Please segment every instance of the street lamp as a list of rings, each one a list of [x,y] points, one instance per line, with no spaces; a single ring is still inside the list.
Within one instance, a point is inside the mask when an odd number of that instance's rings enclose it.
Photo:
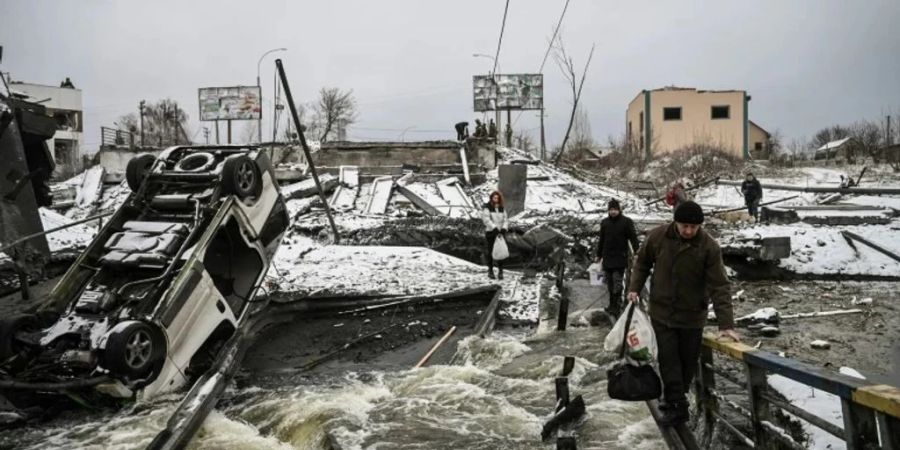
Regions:
[[[284,48],[276,48],[267,51],[259,58],[257,68],[257,78],[256,76],[257,85],[260,95],[260,113],[258,121],[258,143],[262,144],[261,143],[262,139],[261,119],[262,115],[262,99],[260,77],[260,66],[263,59],[269,54],[274,52],[285,51],[288,49]]]
[[[473,53],[472,56],[475,57],[482,57],[491,59],[494,63],[496,66],[496,61],[495,57],[490,55],[478,53]],[[493,71],[489,71],[489,75],[493,75]]]
[[[400,135],[401,142],[405,142],[405,136],[406,132],[410,130],[415,128],[415,126],[409,126],[404,129]]]

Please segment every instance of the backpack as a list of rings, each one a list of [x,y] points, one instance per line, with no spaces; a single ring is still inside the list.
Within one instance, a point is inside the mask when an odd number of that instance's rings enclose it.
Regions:
[[[674,190],[674,189],[667,192],[665,198],[665,202],[670,206],[674,206],[676,202],[676,194]]]

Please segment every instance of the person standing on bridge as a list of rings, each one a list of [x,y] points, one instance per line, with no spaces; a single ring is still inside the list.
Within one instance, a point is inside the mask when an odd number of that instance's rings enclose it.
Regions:
[[[708,302],[711,297],[721,337],[728,337],[736,341],[740,338],[734,330],[734,317],[730,294],[730,283],[725,272],[720,245],[701,226],[704,220],[702,208],[694,201],[686,201],[676,208],[673,222],[659,226],[649,232],[637,255],[631,276],[628,295],[629,302],[638,302],[640,292],[649,276],[651,282],[649,304],[649,312],[658,345],[659,372],[664,386],[663,392],[664,402],[659,406],[664,413],[659,423],[669,426],[685,422],[690,418],[686,394],[697,368],[703,330],[707,320]]]
[[[620,202],[613,198],[608,204],[608,217],[601,221],[599,238],[597,244],[595,256],[595,261],[601,264],[606,280],[609,296],[609,304],[605,311],[612,317],[618,317],[622,310],[624,274],[629,262],[629,242],[631,245],[631,249],[636,252],[639,247],[639,243],[634,223],[630,218],[622,214]]]
[[[461,142],[466,140],[469,136],[468,126],[468,122],[464,121],[463,122],[459,122],[455,124],[455,129],[457,133],[457,140]]]
[[[501,233],[505,235],[508,229],[508,216],[505,210],[502,194],[498,191],[495,191],[490,194],[489,200],[485,205],[482,214],[482,218],[486,228],[485,234],[486,240],[486,257],[489,269],[488,276],[491,280],[495,278],[494,271],[494,260],[492,255],[495,241]],[[503,260],[496,261],[498,268],[497,278],[503,280]]]

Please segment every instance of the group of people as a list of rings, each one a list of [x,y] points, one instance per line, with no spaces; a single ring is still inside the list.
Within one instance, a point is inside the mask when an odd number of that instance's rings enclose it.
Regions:
[[[740,340],[734,329],[734,315],[731,302],[730,283],[726,274],[720,247],[716,240],[703,229],[704,213],[700,205],[686,198],[683,183],[680,192],[675,194],[676,199],[673,220],[650,230],[641,244],[633,220],[623,214],[621,203],[615,199],[609,200],[606,217],[602,220],[595,250],[595,260],[604,270],[609,298],[608,315],[616,317],[622,313],[625,301],[639,303],[646,281],[650,284],[648,309],[657,342],[659,371],[664,387],[660,408],[663,413],[660,422],[666,425],[684,424],[689,418],[687,393],[697,368],[703,333],[708,314],[708,302],[712,303],[721,337]],[[491,255],[495,240],[508,232],[509,220],[504,207],[502,194],[496,190],[490,196],[483,210],[487,246],[488,276],[494,278],[494,262]],[[761,191],[750,193],[753,199],[761,198]],[[503,275],[502,262],[497,262],[500,279]],[[622,297],[627,285],[627,296]]]
[[[484,139],[497,140],[498,136],[498,129],[493,119],[489,119],[488,125],[484,123],[479,119],[475,119],[475,131],[472,137]],[[455,124],[455,130],[457,134],[457,141],[461,142],[469,138],[469,123],[464,121]],[[507,142],[511,142],[512,136],[512,130],[511,125],[507,122],[506,129],[506,136]]]

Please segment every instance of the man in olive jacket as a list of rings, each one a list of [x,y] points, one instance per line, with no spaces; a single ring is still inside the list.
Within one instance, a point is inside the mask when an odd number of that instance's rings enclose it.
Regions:
[[[703,209],[694,201],[687,201],[677,207],[674,214],[674,222],[657,227],[649,232],[637,255],[630,280],[628,300],[636,303],[647,278],[651,277],[649,312],[658,344],[659,370],[664,386],[663,416],[660,423],[673,425],[687,421],[689,417],[686,395],[698,364],[703,328],[706,323],[708,302],[711,298],[721,334],[738,341],[738,336],[734,329],[734,318],[730,295],[730,283],[726,275],[719,244],[701,228],[703,220]]]

